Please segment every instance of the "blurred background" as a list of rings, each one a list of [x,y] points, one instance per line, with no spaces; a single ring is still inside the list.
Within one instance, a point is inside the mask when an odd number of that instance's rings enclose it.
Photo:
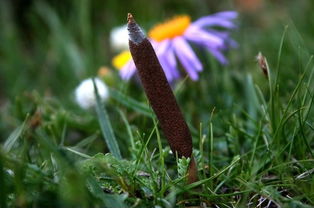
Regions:
[[[310,56],[314,51],[314,0],[152,0],[0,0],[0,207],[5,207],[5,197],[10,205],[17,207],[83,207],[102,206],[94,199],[107,192],[110,203],[117,196],[125,198],[121,193],[128,193],[120,184],[123,177],[130,185],[128,204],[136,205],[142,199],[140,207],[152,207],[160,198],[172,195],[172,190],[158,188],[160,173],[170,174],[164,184],[177,184],[177,167],[173,156],[169,152],[169,147],[161,132],[162,144],[157,143],[153,114],[138,80],[123,81],[111,61],[120,51],[113,48],[110,36],[113,29],[125,24],[127,13],[131,12],[144,30],[148,31],[155,25],[177,15],[186,14],[194,21],[203,16],[226,10],[235,10],[240,14],[236,20],[237,28],[231,31],[231,36],[239,46],[224,53],[229,61],[228,65],[222,65],[209,54],[194,47],[197,55],[205,68],[196,82],[184,77],[171,85],[192,133],[195,157],[202,161],[202,179],[217,175],[201,190],[204,197],[217,203],[237,201],[241,198],[242,204],[233,204],[229,206],[248,207],[250,197],[270,195],[278,201],[289,202],[292,196],[294,205],[283,204],[282,207],[302,207],[313,202],[313,146],[314,130],[313,91],[314,71]],[[82,170],[77,168],[82,161],[99,153],[109,152],[99,125],[105,121],[92,109],[82,109],[75,101],[75,89],[84,79],[96,76],[103,80],[110,89],[109,98],[105,104],[114,133],[120,148],[123,160],[111,159],[101,163],[118,165],[106,169],[116,180],[103,182],[103,172],[99,172],[99,187],[87,191],[85,181],[81,177]],[[256,62],[256,56],[260,51],[267,58],[271,76],[271,85]],[[156,180],[147,180],[147,185],[142,185],[142,176],[137,172],[127,175],[136,160],[138,168],[149,172]],[[163,151],[166,167],[161,167],[159,157]],[[255,198],[256,206],[262,206],[260,200]],[[184,191],[180,197],[184,200],[187,195]],[[231,165],[236,160],[240,163],[236,166]],[[119,175],[111,170],[120,171]],[[100,168],[99,162],[94,165]]]
[[[141,102],[146,102],[145,97],[137,82],[132,81],[128,82],[121,81],[117,71],[111,64],[112,58],[118,53],[110,45],[109,35],[113,28],[126,23],[126,14],[131,11],[143,28],[147,31],[156,24],[179,14],[188,14],[195,20],[200,17],[219,11],[234,10],[240,12],[237,21],[238,28],[232,33],[232,37],[239,43],[238,48],[230,50],[227,56],[230,62],[228,66],[222,66],[213,60],[208,61],[205,70],[201,73],[199,81],[195,82],[187,79],[177,96],[188,119],[196,128],[201,122],[209,119],[208,114],[216,105],[221,109],[227,109],[235,104],[239,107],[239,112],[246,106],[244,97],[247,75],[253,77],[254,81],[263,88],[267,87],[267,83],[256,62],[255,56],[260,51],[266,56],[272,68],[276,66],[278,50],[284,29],[288,24],[287,42],[284,46],[281,65],[284,72],[281,77],[286,85],[282,90],[288,94],[295,84],[295,77],[300,65],[304,64],[307,60],[314,47],[314,2],[310,0],[299,1],[291,0],[185,0],[162,0],[158,1],[134,0],[130,1],[114,0],[78,0],[74,1],[44,0],[0,0],[0,92],[1,120],[0,126],[2,137],[7,137],[10,131],[25,119],[26,114],[35,112],[42,99],[48,100],[52,106],[58,106],[76,114],[89,115],[78,108],[74,101],[74,89],[83,79],[97,75],[101,66],[110,70],[104,79],[111,88],[116,89]],[[138,117],[128,108],[128,117],[132,123]],[[120,106],[119,102],[111,101],[109,106]],[[91,131],[95,130],[88,125],[84,131]],[[137,124],[144,124],[141,116]],[[195,103],[195,99],[201,99],[202,103]],[[81,119],[77,125],[85,125]],[[113,119],[118,115],[113,112]]]

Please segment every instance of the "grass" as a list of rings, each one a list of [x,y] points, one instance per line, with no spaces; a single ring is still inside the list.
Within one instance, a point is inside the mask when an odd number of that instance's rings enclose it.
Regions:
[[[268,3],[260,15],[240,14],[239,29],[233,34],[240,46],[228,54],[230,61],[229,66],[221,66],[209,55],[199,50],[198,54],[205,67],[199,81],[193,82],[187,78],[180,81],[174,86],[175,93],[192,133],[194,150],[199,172],[199,181],[186,185],[186,170],[189,158],[177,158],[172,154],[141,88],[136,82],[122,82],[116,71],[104,78],[110,87],[110,100],[104,105],[98,101],[96,109],[82,110],[73,102],[73,89],[83,78],[96,75],[98,67],[109,64],[112,54],[106,42],[110,27],[124,23],[126,13],[113,15],[118,9],[117,1],[108,1],[107,8],[100,3],[81,0],[76,3],[66,3],[65,7],[74,9],[67,14],[57,3],[49,4],[44,1],[35,1],[26,13],[29,32],[13,19],[13,5],[0,1],[0,21],[4,28],[0,33],[0,86],[0,120],[0,207],[186,207],[190,206],[213,207],[314,207],[314,114],[313,110],[314,94],[314,64],[311,38],[313,37],[313,3],[295,3],[289,0],[282,13],[277,10],[282,4]],[[163,15],[188,11],[198,18],[197,10],[208,13],[210,3],[191,5],[188,1],[180,2],[175,1]],[[148,14],[144,6],[136,10],[135,1],[129,7],[138,12],[139,20],[148,25],[159,17],[167,3],[163,3]],[[253,59],[259,50],[268,58],[269,69],[269,80],[264,76]],[[213,10],[231,7],[229,2],[212,5]],[[99,22],[92,21],[100,12],[107,11],[105,18],[99,18]],[[301,9],[305,16],[298,15]],[[128,9],[124,4],[122,10]]]

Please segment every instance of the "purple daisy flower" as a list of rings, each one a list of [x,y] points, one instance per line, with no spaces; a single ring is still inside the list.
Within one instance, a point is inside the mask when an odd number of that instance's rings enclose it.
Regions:
[[[226,64],[229,62],[224,55],[223,52],[229,48],[237,45],[235,41],[230,38],[229,32],[225,30],[222,31],[217,28],[226,29],[234,29],[236,26],[233,21],[237,17],[237,13],[233,11],[226,11],[203,17],[193,22],[190,21],[190,17],[185,15],[176,17],[166,22],[156,26],[148,32],[148,36],[156,52],[156,54],[163,68],[169,83],[180,78],[180,73],[178,67],[178,61],[183,67],[192,80],[198,80],[199,74],[203,69],[203,65],[200,61],[190,45],[192,43],[207,50],[211,54],[222,64]],[[121,78],[128,81],[136,71],[132,58],[121,68],[120,72]]]

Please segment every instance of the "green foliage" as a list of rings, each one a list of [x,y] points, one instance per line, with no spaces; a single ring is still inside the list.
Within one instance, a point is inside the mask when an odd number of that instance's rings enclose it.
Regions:
[[[171,153],[142,89],[136,81],[122,82],[117,71],[109,69],[109,75],[103,78],[110,87],[110,98],[104,107],[98,98],[95,109],[83,110],[76,105],[73,98],[74,87],[84,78],[96,75],[98,68],[105,65],[110,68],[111,59],[115,53],[109,46],[108,34],[113,27],[124,24],[126,13],[132,11],[146,31],[155,23],[174,14],[189,13],[194,19],[217,10],[234,9],[233,1],[218,2],[204,1],[174,1],[148,2],[144,0],[131,1],[128,5],[117,0],[91,1],[86,0],[58,2],[33,0],[28,6],[15,5],[8,1],[0,1],[0,207],[173,207],[197,206],[206,207],[314,207],[314,113],[313,109],[314,95],[314,70],[313,55],[314,18],[312,1],[286,1],[266,2],[263,8],[253,13],[240,12],[237,30],[232,34],[240,46],[227,53],[230,65],[222,66],[208,54],[194,47],[204,66],[199,81],[195,82],[185,78],[172,86],[192,133],[194,149],[193,154],[198,164],[199,181],[186,185],[186,174],[189,158],[177,158]],[[267,57],[269,68],[269,79],[264,76],[253,59],[260,50]]]
[[[102,132],[107,145],[110,151],[113,155],[119,159],[121,159],[121,155],[120,150],[118,145],[114,134],[112,128],[111,123],[108,117],[108,114],[106,110],[102,105],[96,84],[95,85],[95,81],[93,78],[93,84],[95,92],[96,102],[96,111],[97,113],[100,126]]]
[[[190,162],[190,158],[181,157],[183,158],[179,158],[178,161],[177,167],[178,171],[178,176],[181,177],[185,177],[187,173],[188,167]]]

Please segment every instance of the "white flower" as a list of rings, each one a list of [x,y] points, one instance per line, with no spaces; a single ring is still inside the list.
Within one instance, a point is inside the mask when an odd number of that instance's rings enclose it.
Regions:
[[[87,109],[92,107],[96,105],[96,99],[95,95],[94,86],[91,78],[90,78],[81,82],[79,86],[76,88],[75,93],[75,98],[78,105],[84,109]],[[108,87],[105,84],[105,83],[98,78],[95,78],[95,83],[97,87],[99,96],[102,101],[106,101],[108,99],[109,95]]]
[[[110,41],[112,49],[116,50],[114,51],[128,50],[129,47],[128,42],[129,38],[128,36],[127,25],[123,25],[123,26],[113,28],[110,34]]]

